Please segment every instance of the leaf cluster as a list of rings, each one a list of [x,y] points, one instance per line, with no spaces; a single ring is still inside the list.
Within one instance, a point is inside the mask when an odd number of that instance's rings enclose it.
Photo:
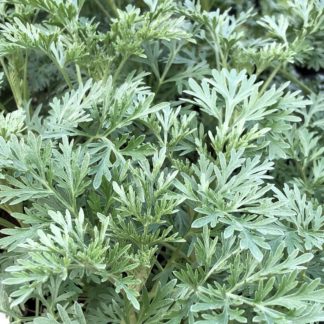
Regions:
[[[324,320],[324,223],[323,219],[324,185],[324,117],[323,66],[324,6],[320,0],[264,1],[147,0],[141,1],[105,0],[2,0],[0,7],[0,311],[6,313],[12,323],[56,324],[115,323],[131,324],[180,323],[316,323]]]

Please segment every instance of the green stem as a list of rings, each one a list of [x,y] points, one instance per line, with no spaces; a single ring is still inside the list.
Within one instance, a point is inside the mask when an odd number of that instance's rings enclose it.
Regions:
[[[217,70],[220,70],[220,61],[219,52],[217,47],[215,43],[213,47],[215,55],[216,65]]]
[[[307,177],[305,171],[305,169],[296,159],[297,169],[299,172],[301,177],[305,184],[306,182],[307,184]]]
[[[59,70],[68,86],[71,91],[73,88],[72,82],[71,81],[68,75],[65,70],[58,65],[57,65],[59,69]]]
[[[0,225],[4,227],[5,228],[14,228],[15,226],[16,225],[12,223],[5,219],[3,219],[0,215]],[[1,207],[0,209],[4,209],[3,210],[5,209],[0,206]]]
[[[227,296],[235,300],[237,300],[246,304],[250,306],[256,307],[255,306],[257,305],[254,302],[248,299],[241,296],[230,293],[227,293]]]
[[[86,0],[81,0],[79,3],[79,8],[78,15],[79,15],[83,7]]]
[[[162,243],[162,245],[163,245],[167,248],[173,251],[176,251],[177,255],[178,255],[182,258],[188,261],[189,262],[190,262],[190,258],[188,257],[187,256],[184,252],[181,251],[179,247],[175,247],[168,243]]]
[[[211,45],[213,49],[215,54],[216,66],[217,70],[220,70],[221,66],[221,62],[225,67],[227,66],[227,62],[225,62],[225,60],[224,55],[222,51],[222,47],[220,45],[219,38],[217,34],[211,29],[209,29],[210,33],[211,33],[212,37],[213,44],[209,44]]]
[[[23,97],[25,102],[27,102],[29,96],[28,81],[27,79],[28,75],[28,54],[26,50],[26,53],[24,67],[24,76],[23,81],[24,85],[23,90],[24,88]]]
[[[109,13],[106,9],[102,4],[100,1],[101,0],[94,0],[95,3],[102,12],[106,15],[108,19],[111,19],[111,17]]]
[[[125,55],[121,61],[114,75],[113,79],[114,83],[117,79],[123,68],[125,64],[128,59],[129,56],[127,55]]]
[[[76,63],[75,65],[77,77],[79,85],[80,86],[84,85],[83,84],[82,76],[81,73],[79,65]]]
[[[210,10],[212,6],[212,2],[208,0],[202,0],[200,1],[201,5],[201,6],[203,10],[204,11],[210,11]]]
[[[163,84],[168,73],[176,56],[182,47],[182,44],[179,44],[179,45],[175,50],[170,53],[170,57],[168,59],[161,77],[160,77],[157,85],[154,92],[157,94],[160,88]]]
[[[294,76],[285,70],[281,70],[283,71],[280,71],[280,74],[287,79],[293,83],[297,85],[301,88],[304,93],[308,95],[313,93],[313,91],[307,86],[302,82],[299,80]]]
[[[35,316],[38,317],[39,316],[40,306],[40,302],[38,298],[36,298],[36,303],[35,312]]]
[[[118,9],[114,1],[115,0],[107,0],[107,4],[108,4],[113,14],[113,16],[118,17]]]
[[[9,83],[14,99],[16,103],[17,108],[21,107],[22,103],[22,99],[20,91],[16,88],[12,79],[9,71],[3,59],[4,58],[0,58],[0,62],[3,68],[3,70]]]
[[[133,287],[139,294],[143,288],[144,287],[147,280],[148,279],[151,272],[151,267],[152,266],[148,267],[144,265],[143,266],[139,266],[139,267],[134,275],[134,277],[140,281],[141,282],[137,285]],[[137,319],[136,312],[133,306],[131,304],[128,316],[129,322],[129,324],[137,323]]]
[[[64,69],[64,68],[61,67],[54,57],[50,56],[50,57],[52,61],[55,65],[63,77],[68,86],[71,91],[73,88],[72,82],[68,75]]]
[[[57,200],[63,204],[65,208],[67,208],[73,215],[77,217],[78,216],[78,212],[76,208],[76,204],[73,205],[73,206],[68,202],[50,185],[43,179],[34,172],[32,170],[31,173],[35,179],[39,181],[45,188],[55,196]]]
[[[180,251],[181,250],[177,249],[175,250],[174,250],[171,256],[168,260],[167,264],[164,267],[164,269],[166,269],[171,266],[174,262],[176,259],[177,261]]]
[[[260,95],[262,95],[266,90],[276,75],[281,67],[281,65],[278,65],[272,72],[269,76],[265,83],[263,85],[260,92]]]
[[[228,255],[221,260],[221,261],[216,263],[209,271],[203,280],[203,282],[199,284],[201,285],[204,284],[208,279],[215,271],[218,268],[223,264],[233,255],[239,252],[240,250],[240,248],[237,248]]]

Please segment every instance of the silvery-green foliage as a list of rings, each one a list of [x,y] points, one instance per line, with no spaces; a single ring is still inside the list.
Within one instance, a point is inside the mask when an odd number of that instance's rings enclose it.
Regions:
[[[64,323],[143,323],[313,323],[324,321],[324,211],[324,97],[322,91],[324,16],[323,2],[318,0],[266,1],[147,0],[143,1],[106,0],[3,0],[0,5],[0,301],[0,311],[6,313],[13,323],[53,324]]]

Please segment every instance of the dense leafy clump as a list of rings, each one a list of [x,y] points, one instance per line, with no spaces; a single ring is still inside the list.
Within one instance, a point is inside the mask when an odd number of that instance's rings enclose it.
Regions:
[[[324,199],[324,74],[324,5],[322,0],[261,1],[241,0],[232,1],[108,0],[2,0],[0,4],[0,74],[1,85],[0,116],[0,253],[0,311],[6,313],[13,323],[53,324],[162,323],[309,323],[324,321],[324,217],[322,206]]]

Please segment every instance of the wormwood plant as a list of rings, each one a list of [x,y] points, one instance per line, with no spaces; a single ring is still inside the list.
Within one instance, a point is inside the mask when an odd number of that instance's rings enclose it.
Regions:
[[[324,57],[324,5],[322,0],[259,1],[241,0],[232,1],[110,0],[0,0],[0,51],[1,73],[0,130],[0,206],[1,210],[0,311],[6,313],[12,323],[54,324],[117,323],[127,324],[188,323],[313,323],[324,321],[324,217],[322,207],[324,200],[324,108],[323,79]]]

